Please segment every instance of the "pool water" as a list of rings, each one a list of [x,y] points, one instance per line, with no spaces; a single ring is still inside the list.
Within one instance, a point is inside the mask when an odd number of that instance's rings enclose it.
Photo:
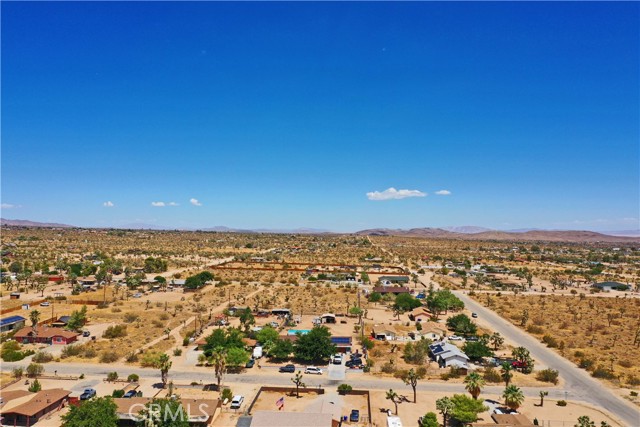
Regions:
[[[310,332],[310,330],[308,329],[291,329],[287,331],[287,335],[296,335],[297,333],[306,334]]]

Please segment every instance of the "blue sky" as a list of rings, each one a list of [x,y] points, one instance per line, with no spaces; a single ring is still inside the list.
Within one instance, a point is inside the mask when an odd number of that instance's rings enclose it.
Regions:
[[[608,230],[639,228],[639,3],[265,3],[3,2],[2,13],[2,217],[91,226],[116,226],[138,222],[180,227],[216,226],[280,228],[313,227],[345,232],[372,227],[475,225],[504,229],[527,227]]]

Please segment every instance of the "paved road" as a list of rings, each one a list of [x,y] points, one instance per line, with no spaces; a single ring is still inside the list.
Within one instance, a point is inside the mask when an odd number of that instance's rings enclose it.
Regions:
[[[625,426],[640,427],[640,410],[632,404],[619,397],[598,381],[592,378],[589,374],[541,343],[536,339],[458,290],[453,292],[463,301],[468,309],[479,314],[478,324],[485,324],[511,341],[516,342],[525,347],[531,352],[532,357],[538,361],[538,366],[543,365],[560,371],[560,375],[564,382],[569,400],[580,400],[605,409],[619,418]]]

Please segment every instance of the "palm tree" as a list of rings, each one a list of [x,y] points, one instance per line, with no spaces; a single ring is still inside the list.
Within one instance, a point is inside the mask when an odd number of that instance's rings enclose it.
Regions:
[[[505,386],[509,386],[510,382],[513,377],[513,367],[510,363],[506,362],[501,365],[501,376],[502,378],[505,382]]]
[[[33,310],[30,314],[30,321],[32,322],[32,326],[34,338],[38,337],[37,336],[37,331],[38,323],[40,320],[40,312],[37,310]]]
[[[516,409],[520,407],[524,400],[524,395],[521,389],[513,385],[511,385],[506,387],[502,395],[505,400],[505,404],[511,409]]]
[[[217,387],[220,391],[220,386],[226,367],[226,350],[222,347],[217,347],[213,352],[209,360],[209,362],[213,365],[216,379],[217,381]]]
[[[477,399],[481,392],[481,391],[485,384],[485,379],[476,372],[472,372],[466,376],[464,381],[465,385],[465,389],[470,393],[473,399]]]
[[[398,414],[398,410],[399,396],[396,392],[391,389],[386,393],[386,399],[390,400],[394,403],[395,407],[395,411],[394,414],[396,415]]]

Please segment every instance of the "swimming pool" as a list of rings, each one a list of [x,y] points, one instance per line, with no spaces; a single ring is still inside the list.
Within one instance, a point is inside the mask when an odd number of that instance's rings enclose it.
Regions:
[[[287,335],[296,335],[297,333],[306,334],[310,332],[310,330],[308,329],[291,329],[287,331]]]

